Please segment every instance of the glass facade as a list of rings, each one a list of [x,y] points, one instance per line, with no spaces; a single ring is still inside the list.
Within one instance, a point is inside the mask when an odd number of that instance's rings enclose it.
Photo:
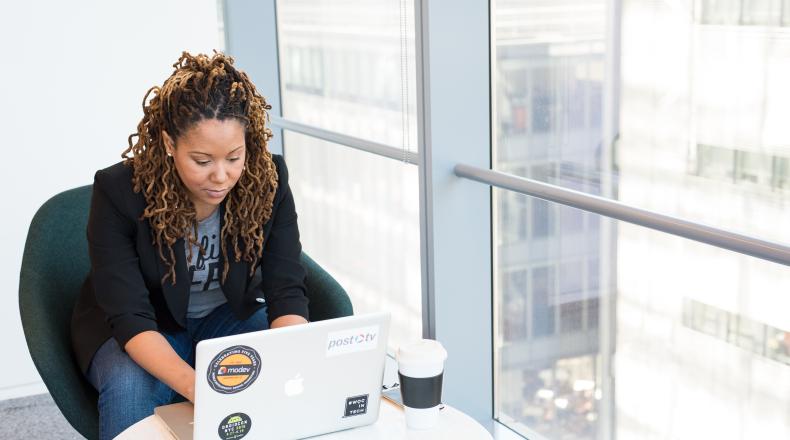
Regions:
[[[299,215],[299,224],[305,251],[325,268],[345,289],[351,298],[355,313],[391,311],[390,345],[395,348],[403,342],[420,338],[422,330],[419,240],[419,212],[417,167],[299,134],[286,132],[285,143],[292,190]]]
[[[724,25],[780,26],[786,26],[790,25],[787,19],[789,13],[787,0],[698,0],[698,18],[701,24]]]
[[[526,436],[529,429],[549,438],[594,438],[598,430],[601,362],[599,320],[602,292],[609,292],[601,286],[601,261],[610,266],[608,247],[601,243],[608,238],[597,215],[508,191],[493,191],[495,317],[495,418]],[[539,1],[498,0],[492,3],[492,52],[495,56],[492,126],[494,130],[493,169],[593,194],[611,196],[603,187],[608,180],[603,157],[603,102],[605,90],[605,60],[606,2],[585,0]]]
[[[788,316],[790,276],[782,266],[506,190],[492,190],[494,417],[518,433],[556,439],[664,438],[790,438],[790,320]],[[790,103],[790,0],[685,0],[666,2],[635,0],[495,0],[490,2],[492,169],[784,244],[790,241],[790,131],[785,123]],[[419,167],[286,130],[284,143],[306,250],[347,288],[358,312],[387,309],[393,312],[392,346],[422,335]],[[413,2],[404,0],[285,0],[277,2],[278,47],[283,118],[416,153],[418,149]],[[443,188],[428,188],[430,198],[443,196]],[[453,225],[429,224],[435,230]]]
[[[391,351],[404,342],[422,337],[418,168],[413,165],[353,149],[346,146],[286,131],[284,137],[284,150],[291,174],[291,183],[299,214],[304,250],[333,275],[351,296],[355,312],[390,311],[392,315],[390,338]],[[415,67],[414,54],[414,17],[411,2],[386,0],[289,0],[277,2],[277,16],[282,108],[285,119],[409,151],[417,151]]]
[[[414,50],[414,17],[412,3],[404,0],[289,0],[277,2],[278,38],[283,116],[288,119],[363,139],[413,151],[417,150],[415,55]]]
[[[782,438],[790,436],[790,367],[785,361],[790,320],[782,311],[790,281],[784,267],[507,191],[494,190],[495,417],[524,436],[533,431],[552,439],[611,438]],[[790,73],[790,33],[784,27],[787,2],[768,0],[707,0],[672,2],[498,0],[492,3],[492,14],[494,169],[616,200],[634,206],[775,241],[790,243],[788,175],[790,133],[784,120],[790,112],[790,87],[781,79]],[[621,7],[620,27],[611,24],[613,5]]]

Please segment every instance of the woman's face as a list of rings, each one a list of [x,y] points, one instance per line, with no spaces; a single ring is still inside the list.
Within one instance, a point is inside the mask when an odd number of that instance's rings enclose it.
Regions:
[[[163,135],[165,146],[173,161],[178,174],[195,206],[198,219],[202,220],[212,213],[238,181],[244,169],[246,148],[245,147],[245,128],[238,120],[232,119],[219,120],[215,119],[204,119],[187,130],[174,141],[165,131]]]

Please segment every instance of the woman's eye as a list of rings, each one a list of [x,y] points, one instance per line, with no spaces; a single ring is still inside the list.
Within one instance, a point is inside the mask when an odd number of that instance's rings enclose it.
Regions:
[[[237,157],[235,157],[227,159],[232,162],[235,162],[239,160],[241,158]]]
[[[197,164],[201,166],[204,166],[208,164],[210,162],[208,161],[196,161]]]

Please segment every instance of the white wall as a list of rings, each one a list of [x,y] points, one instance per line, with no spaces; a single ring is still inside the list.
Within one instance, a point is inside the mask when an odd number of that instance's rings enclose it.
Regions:
[[[150,86],[161,83],[172,71],[172,65],[183,50],[211,53],[212,49],[222,50],[216,0],[151,0],[115,1],[79,0],[66,2],[50,1],[5,1],[0,4],[0,190],[5,206],[0,235],[4,247],[0,253],[0,324],[2,356],[15,361],[0,364],[0,400],[46,391],[30,359],[21,327],[18,309],[18,286],[20,265],[29,222],[39,206],[54,194],[73,187],[91,183],[95,171],[118,161],[127,141],[142,115],[141,104],[144,93]]]

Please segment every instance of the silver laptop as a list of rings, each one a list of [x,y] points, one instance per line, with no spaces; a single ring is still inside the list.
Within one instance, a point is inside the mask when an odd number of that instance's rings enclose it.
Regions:
[[[173,435],[180,440],[193,439],[217,439],[234,440],[243,438],[290,439],[302,438],[372,424],[378,417],[390,317],[388,313],[376,313],[334,319],[293,326],[201,341],[197,346],[194,421],[192,426],[192,404],[186,403],[156,407],[155,414],[164,421]]]

